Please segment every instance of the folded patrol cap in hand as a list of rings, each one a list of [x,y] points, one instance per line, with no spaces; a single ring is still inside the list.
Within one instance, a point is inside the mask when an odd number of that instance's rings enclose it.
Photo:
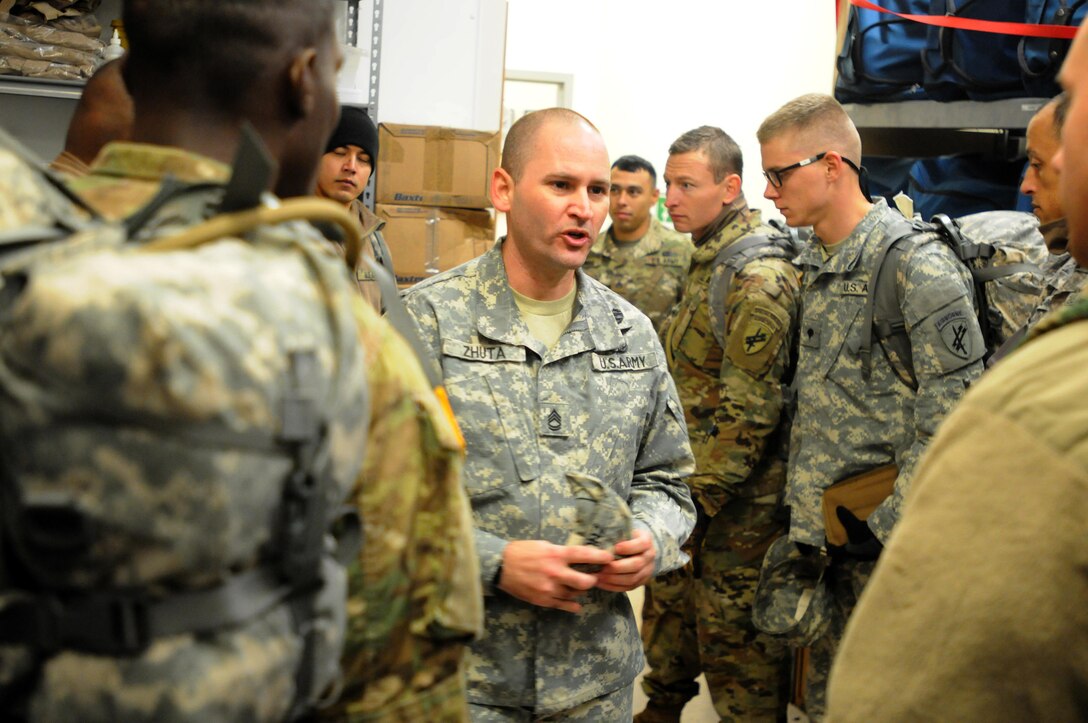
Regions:
[[[630,538],[632,532],[633,516],[625,500],[598,478],[580,473],[566,473],[567,478],[571,486],[576,510],[576,523],[565,544],[570,545],[585,545],[611,551],[617,543]]]
[[[785,535],[773,541],[763,561],[752,609],[752,622],[757,629],[765,633],[783,637],[791,645],[802,647],[810,645],[825,634],[833,612],[832,599],[825,575],[829,559],[822,550],[803,551]]]

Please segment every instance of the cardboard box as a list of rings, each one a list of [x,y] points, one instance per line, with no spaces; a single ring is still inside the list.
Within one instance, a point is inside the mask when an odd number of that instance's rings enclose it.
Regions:
[[[376,178],[376,202],[380,204],[405,204],[478,209],[491,207],[488,191],[491,174],[499,162],[500,136],[498,132],[487,132],[439,127],[379,123],[379,153]]]
[[[377,215],[387,222],[382,232],[391,252],[398,286],[409,285],[466,262],[486,252],[494,242],[494,221],[489,211],[417,206],[387,205],[378,204],[376,208]]]

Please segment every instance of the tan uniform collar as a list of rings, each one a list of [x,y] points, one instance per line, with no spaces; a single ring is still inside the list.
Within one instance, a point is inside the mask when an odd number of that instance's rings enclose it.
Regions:
[[[91,166],[91,172],[100,175],[146,180],[160,180],[168,175],[186,183],[205,182],[226,182],[230,177],[231,171],[228,165],[202,155],[172,147],[130,142],[112,142],[102,150]]]
[[[738,213],[743,214],[748,212],[746,201],[742,195],[731,204],[724,207],[718,216],[710,225],[700,238],[696,239],[692,233],[692,240],[697,249],[704,245],[730,223]]]
[[[349,210],[353,213],[357,215],[363,230],[363,235],[367,236],[380,229],[385,225],[385,222],[370,210],[360,198],[355,198],[349,206]]]
[[[1059,255],[1067,252],[1068,236],[1068,228],[1066,218],[1061,218],[1039,226],[1039,230],[1043,237],[1050,255]]]

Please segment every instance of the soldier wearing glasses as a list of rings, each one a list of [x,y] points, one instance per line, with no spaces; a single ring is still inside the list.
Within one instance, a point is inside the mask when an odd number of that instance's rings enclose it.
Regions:
[[[870,362],[859,352],[870,325],[864,312],[875,259],[904,219],[881,199],[871,203],[859,184],[861,143],[857,130],[841,106],[832,97],[813,93],[790,101],[765,120],[757,132],[767,181],[765,193],[792,227],[813,226],[813,243],[797,258],[804,278],[796,376],[797,408],[792,430],[786,500],[790,507],[790,538],[808,551],[826,544],[821,504],[822,491],[837,481],[894,463],[899,469],[892,494],[864,521],[838,511],[851,541],[832,550],[828,576],[837,605],[827,633],[813,645],[805,696],[810,716],[821,717],[825,707],[826,677],[845,622],[899,516],[917,462],[939,423],[982,370],[983,341],[973,307],[968,274],[949,249],[932,234],[913,232],[897,244],[887,261],[896,263],[898,296],[910,342],[916,384],[905,383],[897,375],[873,332]]]
[[[683,134],[671,145],[665,170],[666,204],[677,230],[691,233],[695,248],[682,298],[664,330],[664,347],[685,413],[697,471],[687,479],[700,517],[686,548],[693,562],[646,585],[642,636],[651,670],[642,682],[650,703],[636,719],[639,723],[678,721],[685,702],[699,692],[696,677],[704,672],[716,711],[723,720],[774,721],[785,715],[789,652],[782,641],[757,632],[751,623],[751,608],[761,562],[769,545],[785,531],[778,504],[785,480],[783,405],[799,296],[799,274],[789,259],[764,255],[751,259],[736,271],[714,314],[709,311],[711,287],[724,281],[718,255],[752,235],[772,232],[761,225],[760,212],[749,208],[741,191],[742,157],[738,145],[719,128],[704,126]]]

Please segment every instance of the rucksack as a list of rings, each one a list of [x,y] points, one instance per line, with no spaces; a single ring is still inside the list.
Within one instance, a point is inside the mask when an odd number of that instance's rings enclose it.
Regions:
[[[708,293],[708,311],[712,331],[719,346],[725,348],[726,321],[725,317],[726,299],[734,277],[746,265],[756,258],[780,258],[792,261],[799,255],[810,231],[806,229],[798,230],[772,222],[771,228],[763,229],[764,233],[757,233],[743,237],[720,251],[713,260]]]
[[[905,251],[899,243],[918,233],[935,232],[972,274],[975,306],[986,349],[985,360],[1026,322],[1045,287],[1045,277],[1041,267],[1048,252],[1034,215],[1013,211],[995,211],[976,214],[953,220],[943,215],[935,216],[930,223],[897,219],[889,229],[884,245],[874,258],[863,322],[863,337],[859,351],[866,371],[871,367],[871,333],[877,337],[898,377],[911,388],[917,388],[910,345],[898,296],[897,273],[899,258]]]
[[[950,100],[966,96],[976,100],[990,100],[1022,96],[1024,92],[1017,55],[1019,38],[1015,36],[947,27],[929,26],[927,44],[921,55],[924,72],[924,87],[929,98],[937,100]],[[1024,22],[1027,0],[930,0],[929,15],[1009,22]]]
[[[1017,202],[1021,164],[978,154],[961,154],[917,159],[910,168],[907,193],[913,200],[915,211],[926,219],[942,213],[955,219],[977,213],[1014,208]]]
[[[921,54],[927,43],[926,25],[870,9],[850,6],[846,34],[836,65],[838,73],[834,96],[841,102],[886,102],[927,98],[922,86],[923,74]],[[888,10],[908,14],[927,14],[929,6],[928,0],[892,0],[882,3]]]
[[[1017,54],[1025,89],[1029,96],[1051,97],[1061,92],[1056,77],[1071,44],[1070,40],[1050,38],[1024,37],[1019,40]],[[1088,0],[1027,0],[1026,22],[1038,24],[1080,26],[1088,15]]]
[[[346,567],[360,538],[357,515],[343,507],[358,478],[369,419],[364,356],[358,340],[350,278],[306,219],[328,213],[308,200],[240,209],[193,225],[185,213],[255,193],[265,181],[251,178],[225,187],[176,187],[136,224],[120,225],[92,219],[75,237],[34,244],[23,229],[18,252],[0,260],[0,643],[0,705],[8,714],[35,720],[286,720],[302,716],[336,688],[346,620]]]

